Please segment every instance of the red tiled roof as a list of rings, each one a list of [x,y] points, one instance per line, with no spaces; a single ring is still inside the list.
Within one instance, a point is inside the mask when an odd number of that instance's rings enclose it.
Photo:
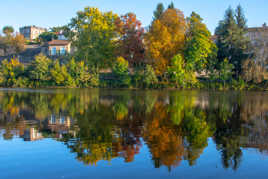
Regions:
[[[52,46],[64,45],[68,45],[70,42],[67,40],[53,40],[47,43],[49,44],[47,45]]]

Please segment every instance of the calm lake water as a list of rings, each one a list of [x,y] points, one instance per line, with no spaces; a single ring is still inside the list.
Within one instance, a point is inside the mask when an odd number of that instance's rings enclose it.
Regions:
[[[39,179],[60,178],[127,179],[137,178],[141,179],[174,178],[232,178],[236,179],[257,178],[268,178],[268,93],[258,92],[225,92],[171,91],[145,91],[111,90],[27,90],[20,89],[10,90],[1,89],[0,94],[0,178]]]

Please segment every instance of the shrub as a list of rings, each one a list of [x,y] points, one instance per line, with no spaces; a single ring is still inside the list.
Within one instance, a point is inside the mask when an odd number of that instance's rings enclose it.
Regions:
[[[70,79],[71,77],[68,73],[67,69],[65,65],[60,65],[59,61],[57,60],[56,60],[53,65],[53,66],[50,71],[52,79],[51,79],[53,84],[57,86],[64,86],[68,84],[71,80]]]
[[[143,86],[147,88],[152,87],[153,87],[154,84],[158,82],[158,80],[155,73],[154,68],[153,70],[152,66],[148,65],[146,65],[146,69],[145,67],[143,78],[142,77]]]
[[[118,57],[116,60],[116,61],[112,69],[112,71],[113,75],[117,78],[116,82],[116,86],[123,87],[129,87],[130,85],[131,80],[128,69],[128,61],[127,61],[122,57]]]
[[[91,69],[91,73],[88,68],[83,61],[79,62],[75,62],[74,58],[73,60],[72,58],[68,64],[67,63],[67,68],[68,72],[73,80],[75,85],[78,87],[88,87],[92,86],[95,87],[99,86],[99,74],[96,69]]]
[[[145,68],[136,68],[132,80],[133,85],[136,87],[146,88],[150,88],[155,87],[155,86],[158,81],[157,77],[154,70],[151,65],[146,65]]]
[[[11,59],[10,63],[8,60],[6,60],[2,61],[2,63],[0,67],[0,85],[6,87],[16,87],[17,82],[18,78],[20,78],[24,77],[24,65],[20,63],[18,59]]]
[[[197,80],[193,71],[189,70],[186,70],[186,65],[184,61],[182,56],[179,54],[178,54],[171,59],[171,63],[169,67],[168,68],[168,74],[170,82],[174,83],[177,87],[185,88],[195,86],[197,85]]]
[[[51,76],[50,71],[51,73],[50,69],[52,66],[52,60],[41,54],[39,55],[37,55],[34,60],[29,67],[29,72],[30,80],[32,80],[35,84],[37,86],[48,86],[51,81]]]
[[[232,79],[232,80],[231,84],[233,89],[236,90],[243,90],[248,87],[247,86],[247,85],[245,81],[241,78],[237,79],[239,80]]]

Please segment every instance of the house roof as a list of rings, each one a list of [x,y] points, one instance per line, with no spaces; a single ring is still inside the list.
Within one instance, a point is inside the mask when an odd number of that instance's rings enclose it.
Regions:
[[[249,31],[247,32],[253,32],[264,31],[268,31],[268,28],[266,27],[254,27],[246,29]]]
[[[53,40],[47,43],[49,46],[57,46],[64,45],[68,45],[71,43],[67,40]]]
[[[265,22],[262,26],[263,27],[251,27],[247,29],[249,33],[250,32],[263,31],[268,31],[268,27]]]

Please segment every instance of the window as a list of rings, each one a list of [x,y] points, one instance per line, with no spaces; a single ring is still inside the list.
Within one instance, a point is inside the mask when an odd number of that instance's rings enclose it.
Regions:
[[[60,124],[65,124],[65,117],[61,116],[60,119]]]
[[[52,47],[51,51],[51,55],[56,55],[56,47]]]
[[[56,116],[55,115],[51,115],[50,124],[55,124],[56,122]]]
[[[61,47],[60,49],[60,53],[61,55],[65,55],[65,51],[66,52],[64,47]]]

